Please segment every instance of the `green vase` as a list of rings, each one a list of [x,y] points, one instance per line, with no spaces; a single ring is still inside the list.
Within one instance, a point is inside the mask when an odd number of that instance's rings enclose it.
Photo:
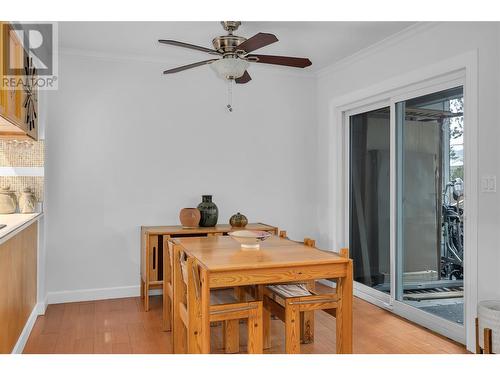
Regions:
[[[241,228],[245,227],[248,223],[248,221],[245,215],[242,215],[239,211],[238,213],[232,216],[231,215],[230,222],[229,222],[231,226],[236,228],[240,227]]]
[[[217,224],[218,216],[218,209],[216,205],[212,200],[212,195],[202,195],[202,201],[197,207],[201,214],[201,218],[198,226],[205,227],[212,227]]]

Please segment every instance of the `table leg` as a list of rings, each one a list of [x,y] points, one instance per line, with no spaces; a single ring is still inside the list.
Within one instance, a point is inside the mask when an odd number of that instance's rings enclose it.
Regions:
[[[256,298],[258,301],[262,301],[263,305],[262,316],[263,342],[263,349],[269,349],[271,346],[271,312],[265,307],[264,302],[264,291],[265,285],[257,285],[257,294]]]
[[[209,276],[207,270],[202,268],[200,271],[201,293],[200,304],[201,318],[200,316],[201,326],[201,333],[200,337],[201,345],[201,354],[210,354],[210,299]]]
[[[149,269],[150,271],[149,242],[149,236],[146,236],[145,251],[145,269],[144,273],[145,279],[144,279],[142,284],[141,285],[141,295],[143,298],[143,306],[145,312],[149,311],[149,285],[148,283],[150,279]]]
[[[248,339],[247,350],[249,354],[263,354],[263,328],[261,324],[262,320],[262,301],[259,301],[256,309],[252,310],[248,319]]]
[[[349,260],[349,262],[346,266],[346,276],[340,279],[337,286],[337,291],[340,295],[336,316],[336,339],[337,353],[342,354],[352,354],[353,350],[352,337],[352,311],[353,289],[353,279],[352,260]]]
[[[163,309],[162,313],[163,327],[163,331],[171,331],[172,329],[172,304],[169,296],[166,290],[166,288],[164,285],[163,292]]]
[[[263,307],[263,313],[262,317],[263,321],[263,347],[264,349],[268,349],[272,347],[271,340],[271,315],[270,311]]]
[[[287,354],[300,354],[300,313],[299,309],[297,305],[287,304],[285,308],[285,350]]]
[[[306,344],[314,342],[314,311],[304,311],[301,315],[301,343]],[[307,288],[311,291],[315,291],[315,281],[310,281],[312,282],[307,282]]]
[[[144,309],[147,313],[149,310],[149,283],[146,281],[144,284]]]

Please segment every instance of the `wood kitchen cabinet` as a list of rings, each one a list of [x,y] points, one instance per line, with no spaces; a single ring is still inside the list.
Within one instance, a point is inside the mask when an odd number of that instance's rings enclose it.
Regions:
[[[244,228],[234,228],[227,224],[217,225],[213,227],[184,228],[181,226],[141,226],[141,297],[144,301],[144,307],[145,311],[149,311],[149,292],[153,289],[161,289],[163,285],[164,255],[163,249],[167,246],[166,241],[172,238],[187,237],[205,237],[219,235],[225,235],[234,230],[244,229],[248,230],[267,231],[277,236],[279,228],[261,223],[250,223]]]
[[[4,30],[3,24],[4,23],[0,22],[0,116],[4,115],[6,111],[6,90],[3,89],[3,83],[4,73],[3,75],[4,67],[4,34],[3,30]]]
[[[11,353],[23,330],[36,304],[37,292],[37,257],[38,223],[34,222],[11,238],[0,244],[0,354]]]
[[[4,68],[7,66],[25,67],[28,63],[25,58],[24,49],[20,40],[8,22],[0,22],[0,51],[0,72],[2,81],[0,93],[0,136],[22,138],[28,136],[34,140],[38,140],[38,122],[36,117],[34,127],[30,127],[26,120],[27,119],[25,106],[26,102],[27,94],[23,87],[19,86],[17,89],[12,85],[9,84],[5,85],[3,81],[9,77],[4,76]],[[35,111],[38,112],[37,104],[38,94],[38,89],[32,90],[35,107]]]
[[[23,123],[22,112],[22,96],[24,90],[12,87],[7,92],[7,118],[22,129],[25,130],[25,127]],[[14,32],[11,32],[10,28],[7,28],[9,32],[7,34],[9,41],[6,47],[10,50],[9,54],[11,66],[18,66],[22,63],[23,57],[23,49],[20,41]]]

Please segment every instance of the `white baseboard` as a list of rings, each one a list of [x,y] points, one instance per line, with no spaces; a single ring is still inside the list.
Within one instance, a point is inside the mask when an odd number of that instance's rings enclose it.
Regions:
[[[163,293],[162,294],[162,289],[152,289],[154,290],[150,290],[149,295],[151,296],[162,295]]]
[[[132,297],[136,297],[140,295],[140,286],[128,286],[107,288],[89,289],[74,290],[53,292],[49,292],[47,295],[47,303],[50,304],[64,303],[75,302],[90,301],[108,299]],[[163,293],[161,289],[150,290],[150,295],[160,295]]]
[[[40,312],[43,308],[43,303],[37,303],[34,307],[29,317],[28,318],[26,323],[12,351],[12,354],[21,354],[23,351],[32,329]]]
[[[49,297],[45,296],[44,300],[40,302],[38,302],[36,306],[37,310],[37,314],[40,315],[45,315],[46,310],[48,303],[48,298]]]
[[[120,298],[138,296],[140,291],[140,286],[125,286],[123,287],[88,289],[72,290],[53,292],[48,292],[47,296],[48,304],[52,304],[74,302],[88,301],[105,299]]]

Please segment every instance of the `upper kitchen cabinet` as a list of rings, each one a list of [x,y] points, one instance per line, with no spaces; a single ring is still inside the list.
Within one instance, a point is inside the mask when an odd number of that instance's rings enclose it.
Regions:
[[[7,108],[7,101],[8,93],[6,89],[4,89],[3,78],[4,80],[4,64],[5,66],[4,60],[6,59],[4,37],[4,23],[0,23],[0,81],[0,115],[2,116],[6,114]]]
[[[2,82],[0,96],[0,137],[7,137],[22,138],[27,137],[38,140],[38,123],[36,115],[38,111],[37,99],[38,95],[37,88],[25,83],[29,83],[25,75],[10,76],[6,75],[6,67],[16,67],[24,71],[30,72],[29,62],[24,55],[26,55],[21,41],[18,36],[9,23],[0,22],[0,45],[1,49],[0,62],[0,71]]]

